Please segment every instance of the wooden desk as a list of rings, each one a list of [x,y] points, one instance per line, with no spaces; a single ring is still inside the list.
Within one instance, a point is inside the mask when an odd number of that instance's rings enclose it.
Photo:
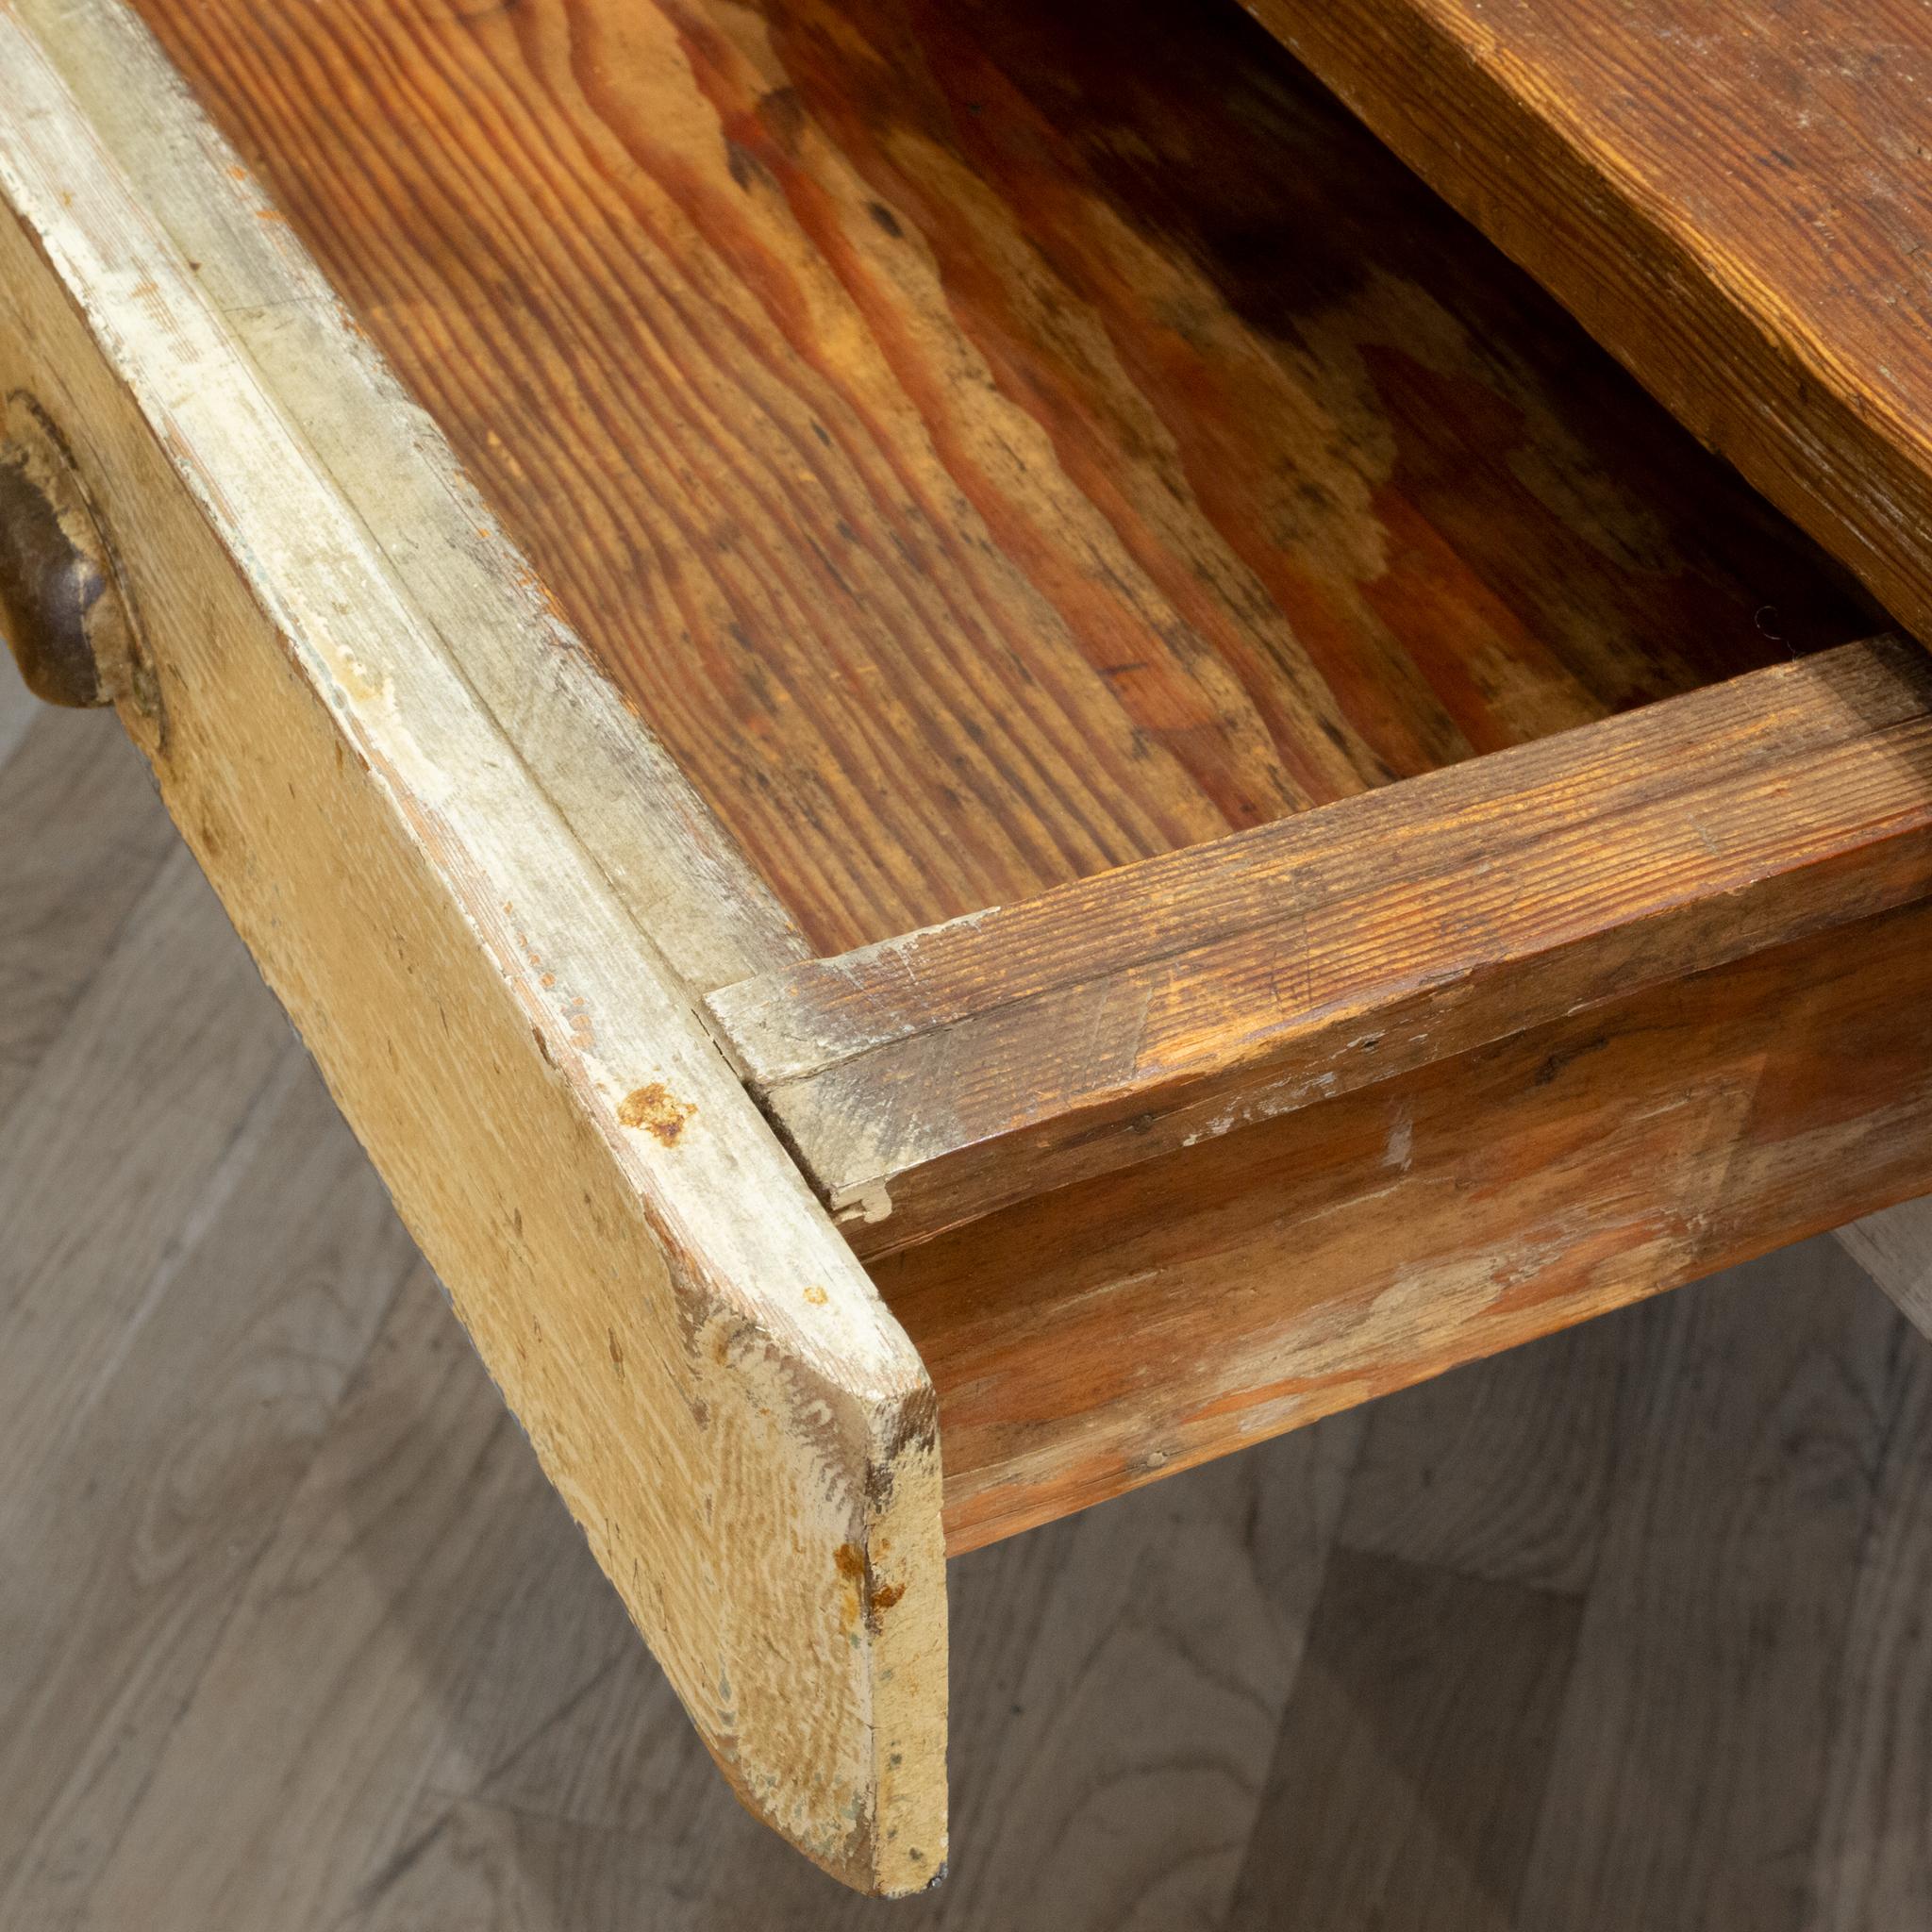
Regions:
[[[1813,546],[1235,8],[539,0],[516,7],[0,0],[0,391],[8,400],[0,599],[14,643],[50,694],[112,703],[705,1740],[747,1804],[849,1884],[891,1892],[930,1884],[945,1858],[945,1556],[1932,1187],[1932,672],[1887,614],[1915,622],[1908,536],[1836,482],[1881,461],[1828,410],[1734,442],[1696,400],[1750,389],[1718,337],[1674,389],[1530,246],[1517,250],[1686,418],[1844,560]],[[1529,226],[1584,197],[1555,166],[1522,186]],[[1363,64],[1340,28],[1308,57],[1345,85]]]

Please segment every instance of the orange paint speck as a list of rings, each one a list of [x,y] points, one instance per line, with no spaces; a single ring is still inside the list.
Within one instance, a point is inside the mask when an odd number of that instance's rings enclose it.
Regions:
[[[654,1082],[634,1091],[624,1099],[618,1109],[619,1122],[626,1128],[648,1130],[663,1146],[675,1145],[697,1109],[694,1106],[676,1099],[661,1082]]]

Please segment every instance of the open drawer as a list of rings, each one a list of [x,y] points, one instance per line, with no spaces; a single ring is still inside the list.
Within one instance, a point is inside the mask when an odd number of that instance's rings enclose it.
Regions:
[[[542,1459],[724,1771],[749,1805],[849,1884],[915,1890],[945,1859],[945,1556],[1932,1187],[1932,670],[1864,590],[1687,432],[1235,8],[1033,0],[539,0],[509,8],[399,0],[334,10],[273,0],[0,0],[0,391],[8,399],[0,609],[42,689],[121,707],[180,826],[303,1033]]]

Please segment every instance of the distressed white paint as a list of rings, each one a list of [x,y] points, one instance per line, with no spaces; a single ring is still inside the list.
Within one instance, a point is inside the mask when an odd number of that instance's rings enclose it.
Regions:
[[[0,225],[0,383],[31,389],[62,426],[115,542],[157,664],[167,724],[153,755],[163,795],[371,1151],[543,1459],[711,1747],[749,1803],[849,1883],[897,1891],[927,1882],[944,1857],[944,1585],[933,1396],[919,1357],[697,1022],[691,984],[788,941],[715,825],[574,656],[507,545],[475,534],[475,506],[443,448],[345,326],[319,280],[260,212],[138,27],[106,0],[0,0],[0,194],[18,219]]]

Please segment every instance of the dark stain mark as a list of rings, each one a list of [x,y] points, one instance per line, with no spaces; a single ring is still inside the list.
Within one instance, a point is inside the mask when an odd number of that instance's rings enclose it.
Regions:
[[[1106,1141],[1120,1136],[1137,1136],[1149,1132],[1166,1117],[1162,1113],[1150,1110],[1118,1121],[1105,1121],[1069,1136],[1063,1143],[1070,1148],[1075,1148],[1098,1141]]]
[[[767,92],[758,103],[759,116],[765,127],[788,158],[796,158],[808,119],[807,106],[797,88],[788,85]]]
[[[1533,1077],[1533,1085],[1540,1087],[1549,1085],[1572,1062],[1607,1047],[1610,1039],[1606,1035],[1598,1035],[1585,1041],[1557,1049],[1545,1058]]]
[[[890,237],[900,240],[903,236],[903,229],[896,217],[889,208],[880,202],[874,200],[868,203],[867,211],[875,224]]]

